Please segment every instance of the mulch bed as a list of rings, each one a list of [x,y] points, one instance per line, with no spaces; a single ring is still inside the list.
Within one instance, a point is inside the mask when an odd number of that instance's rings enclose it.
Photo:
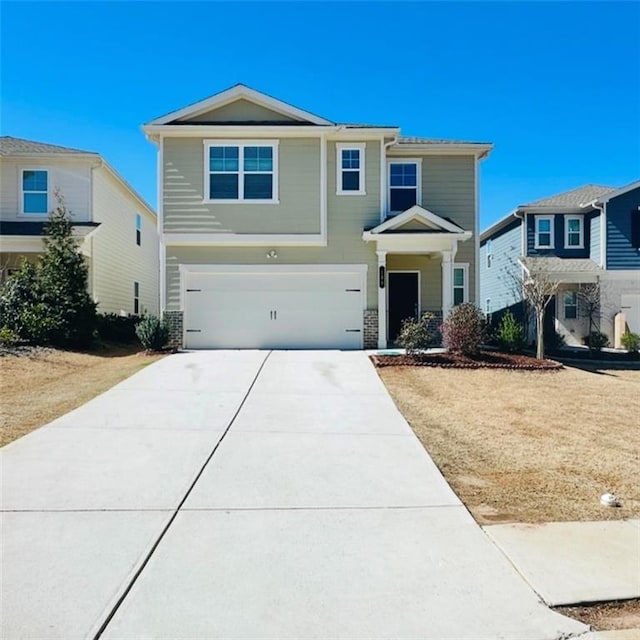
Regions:
[[[562,368],[562,364],[553,360],[540,360],[524,355],[503,353],[491,351],[481,351],[478,355],[473,357],[452,353],[427,353],[412,355],[372,355],[371,359],[376,367],[395,366],[422,366],[473,369],[487,368],[517,370],[558,370]]]

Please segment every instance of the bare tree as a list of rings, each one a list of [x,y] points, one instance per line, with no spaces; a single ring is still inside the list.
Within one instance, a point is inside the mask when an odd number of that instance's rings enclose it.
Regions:
[[[546,310],[552,298],[557,292],[559,286],[559,282],[551,279],[547,273],[539,271],[530,270],[525,267],[521,279],[521,288],[523,297],[532,308],[536,319],[536,359],[544,359],[544,320]]]

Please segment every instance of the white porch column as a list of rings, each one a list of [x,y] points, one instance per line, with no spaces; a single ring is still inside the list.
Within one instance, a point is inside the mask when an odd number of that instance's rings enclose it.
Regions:
[[[442,261],[442,306],[443,320],[446,318],[453,305],[453,251],[441,251]]]
[[[378,349],[384,349],[387,347],[387,320],[386,287],[387,280],[386,277],[386,251],[377,251],[378,263],[378,271],[377,275],[378,285]],[[380,286],[380,268],[383,267],[385,271],[385,288]]]

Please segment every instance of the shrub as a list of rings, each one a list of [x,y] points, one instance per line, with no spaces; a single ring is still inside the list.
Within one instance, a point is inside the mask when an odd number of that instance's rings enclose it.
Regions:
[[[20,336],[11,329],[5,325],[0,328],[0,346],[7,347],[15,346],[20,340]]]
[[[136,333],[136,326],[141,320],[140,316],[132,315],[123,316],[111,313],[97,315],[97,332],[98,336],[101,340],[119,343],[128,344],[135,342],[137,338]]]
[[[145,317],[135,326],[135,332],[142,345],[146,350],[157,351],[162,350],[167,344],[169,337],[169,332],[168,328],[161,319],[154,315],[150,315]]]
[[[549,352],[556,352],[563,348],[566,344],[565,339],[562,334],[554,330],[554,331],[549,333],[545,333],[545,343]]]
[[[608,346],[609,342],[608,337],[604,333],[597,331],[592,331],[587,338],[587,343],[591,351],[599,352],[604,347]]]
[[[474,355],[478,353],[486,337],[486,321],[484,313],[477,307],[470,303],[463,303],[454,307],[442,325],[443,345],[450,351],[467,355]]]
[[[408,319],[404,320],[400,333],[397,339],[399,346],[406,349],[406,354],[414,354],[421,350],[426,349],[435,342],[436,336],[436,332],[433,327],[434,315],[426,311],[419,320]]]
[[[640,352],[640,335],[638,334],[627,331],[621,337],[621,341],[622,345],[627,351],[632,352]]]
[[[496,339],[501,349],[510,353],[514,353],[522,351],[526,344],[525,333],[523,325],[517,321],[511,311],[507,311],[501,319],[495,334]]]

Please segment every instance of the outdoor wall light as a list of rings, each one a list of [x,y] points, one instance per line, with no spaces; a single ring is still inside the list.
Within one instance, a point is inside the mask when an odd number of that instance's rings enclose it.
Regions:
[[[267,252],[266,257],[269,259],[277,259],[278,257],[278,255],[276,251],[274,250],[269,250],[271,251]]]
[[[382,289],[386,288],[385,287],[385,267],[380,265],[379,270],[379,287]]]

